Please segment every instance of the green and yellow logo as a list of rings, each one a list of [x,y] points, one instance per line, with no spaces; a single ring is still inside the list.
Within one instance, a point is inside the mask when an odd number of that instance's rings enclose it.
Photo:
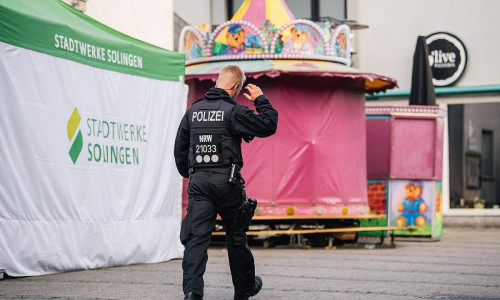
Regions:
[[[146,125],[139,124],[114,120],[105,120],[98,118],[84,115],[83,124],[82,124],[82,117],[76,107],[75,107],[67,123],[67,133],[68,139],[71,144],[69,151],[69,156],[75,165],[80,156],[84,146],[83,136],[85,133],[85,147],[88,154],[87,159],[88,162],[102,163],[125,165],[139,165],[139,159],[140,145],[147,142]]]
[[[81,121],[81,117],[76,107],[75,107],[70,118],[69,119],[67,125],[67,130],[68,138],[70,142],[73,140],[73,142],[69,151],[69,155],[73,162],[75,164],[82,150],[83,144],[82,132],[78,129],[78,133],[74,139],[73,139]]]

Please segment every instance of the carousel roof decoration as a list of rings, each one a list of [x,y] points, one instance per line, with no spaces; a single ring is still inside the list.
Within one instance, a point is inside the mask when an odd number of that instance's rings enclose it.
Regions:
[[[263,75],[275,77],[285,74],[360,79],[364,79],[365,85],[365,92],[371,93],[383,91],[396,87],[397,81],[391,78],[364,72],[351,68],[351,57],[350,28],[347,24],[333,25],[328,21],[322,26],[305,19],[295,19],[283,0],[245,0],[232,19],[218,26],[211,33],[209,24],[202,24],[197,27],[187,26],[181,32],[178,51],[186,55],[186,79],[195,78],[202,80],[210,79],[215,81],[220,70],[228,62],[239,65],[245,72],[247,76],[257,78]]]
[[[350,28],[346,25],[339,25],[333,28],[328,21],[323,28],[308,20],[300,19],[295,19],[283,0],[245,0],[232,19],[218,26],[211,34],[195,27],[189,26],[183,28],[179,42],[179,52],[186,54],[186,65],[212,61],[241,60],[270,59],[283,59],[316,60],[336,62],[347,66],[351,65],[350,42]]]
[[[412,105],[413,106],[366,106],[365,111],[367,115],[400,115],[407,116],[405,115],[418,116],[425,116],[436,117],[434,116],[444,117],[447,111],[437,106]]]

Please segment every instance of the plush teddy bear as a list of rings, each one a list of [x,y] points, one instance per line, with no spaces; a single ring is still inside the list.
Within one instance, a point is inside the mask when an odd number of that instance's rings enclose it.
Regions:
[[[226,35],[227,43],[228,48],[225,49],[222,54],[225,55],[239,55],[245,53],[245,32],[241,25],[237,24],[228,26],[228,31]]]
[[[314,54],[314,48],[309,41],[310,36],[309,27],[305,25],[299,25],[294,26],[291,30],[291,37],[286,43],[283,49],[282,53],[287,54],[303,54],[310,55]]]
[[[427,205],[421,197],[422,193],[422,182],[413,180],[408,183],[405,187],[406,198],[398,205],[398,211],[401,212],[401,216],[397,218],[396,223],[398,227],[414,226],[423,227],[427,221],[424,214],[427,210]]]

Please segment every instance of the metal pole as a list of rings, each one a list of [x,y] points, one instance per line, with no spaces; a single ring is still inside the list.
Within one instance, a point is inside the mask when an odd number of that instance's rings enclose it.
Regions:
[[[348,9],[347,0],[344,0],[344,19],[348,19]]]
[[[234,5],[233,0],[226,0],[227,16],[227,20],[231,20],[232,17],[234,12],[233,13],[234,8],[233,3]]]
[[[320,7],[319,0],[311,0],[311,20],[316,22],[319,21],[320,15]]]

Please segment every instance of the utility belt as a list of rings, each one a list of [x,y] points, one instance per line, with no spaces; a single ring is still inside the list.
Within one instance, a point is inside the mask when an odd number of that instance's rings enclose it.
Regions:
[[[210,172],[228,175],[229,176],[228,181],[230,183],[237,184],[235,183],[240,183],[244,184],[245,182],[242,177],[240,172],[241,168],[237,165],[232,163],[231,167],[204,167],[190,168],[189,171],[189,175],[191,175],[198,172]]]
[[[195,173],[202,172],[211,172],[223,174],[228,175],[230,175],[231,171],[231,167],[225,167],[227,168],[221,167],[217,168],[203,167],[199,167],[197,168],[190,168],[189,173],[190,175]]]

